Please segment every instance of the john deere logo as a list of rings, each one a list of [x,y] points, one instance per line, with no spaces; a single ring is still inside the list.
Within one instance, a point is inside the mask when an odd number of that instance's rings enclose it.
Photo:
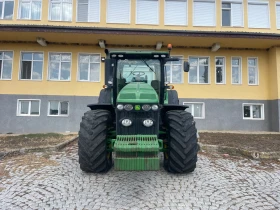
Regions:
[[[139,111],[140,109],[141,111],[141,106],[139,105],[135,105],[135,110]]]

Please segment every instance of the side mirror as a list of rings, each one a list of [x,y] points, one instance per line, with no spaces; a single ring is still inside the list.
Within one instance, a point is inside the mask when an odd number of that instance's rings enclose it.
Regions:
[[[190,66],[189,62],[188,61],[184,61],[184,72],[189,72]]]

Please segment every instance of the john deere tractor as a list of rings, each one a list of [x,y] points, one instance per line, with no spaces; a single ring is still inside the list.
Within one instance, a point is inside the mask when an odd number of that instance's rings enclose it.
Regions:
[[[177,91],[173,90],[173,86],[168,85],[168,76],[170,73],[164,65],[168,62],[179,62],[179,59],[170,57],[170,50],[165,52],[159,51],[111,51],[106,49],[105,70],[105,84],[100,92],[98,103],[87,105],[91,110],[87,111],[82,118],[79,134],[78,149],[80,168],[86,172],[103,173],[108,171],[114,165],[115,170],[159,170],[160,166],[160,152],[164,152],[164,169],[169,172],[174,173],[180,173],[193,172],[196,166],[198,148],[197,139],[197,130],[192,115],[185,111],[187,107],[179,104]],[[183,66],[186,73],[189,69],[189,64],[185,61]]]

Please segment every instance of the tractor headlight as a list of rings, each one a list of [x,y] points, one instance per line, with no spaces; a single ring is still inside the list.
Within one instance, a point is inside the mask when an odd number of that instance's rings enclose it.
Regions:
[[[143,121],[143,125],[146,127],[151,127],[153,125],[153,121],[149,119],[147,119]]]
[[[143,105],[142,108],[144,111],[149,111],[151,108],[151,106],[149,105]]]
[[[153,111],[157,111],[158,109],[158,105],[152,105],[152,109]]]
[[[127,111],[131,111],[133,109],[133,105],[129,104],[126,104],[124,107],[125,110]]]
[[[130,119],[123,119],[122,121],[122,125],[126,127],[131,126],[132,122]]]
[[[117,107],[118,110],[123,110],[123,108],[124,108],[122,104],[118,104]]]

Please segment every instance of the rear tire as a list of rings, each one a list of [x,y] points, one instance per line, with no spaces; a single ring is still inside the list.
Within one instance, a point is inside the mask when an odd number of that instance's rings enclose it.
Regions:
[[[195,123],[191,114],[185,111],[179,110],[173,110],[167,112],[165,116],[165,121],[167,129],[167,140],[166,144],[167,150],[164,155],[164,167],[166,171],[173,173],[184,173],[193,172],[196,167],[198,147],[197,138],[197,130],[195,126]]]
[[[111,121],[110,112],[106,110],[90,110],[85,113],[80,124],[79,138],[78,145],[78,149],[79,161],[81,170],[87,172],[91,172],[98,173],[107,172],[112,166],[112,152],[107,152],[107,135],[108,129],[111,125]]]

